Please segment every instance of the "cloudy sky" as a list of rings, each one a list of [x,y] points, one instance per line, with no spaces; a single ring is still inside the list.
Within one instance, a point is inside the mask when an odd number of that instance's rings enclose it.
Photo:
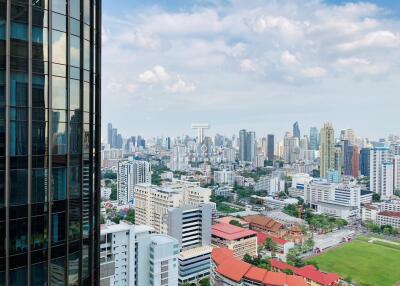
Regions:
[[[290,129],[294,121],[299,121],[303,134],[311,126],[321,127],[325,121],[333,122],[335,129],[354,128],[359,136],[374,138],[387,136],[390,132],[400,134],[400,1],[388,0],[365,2],[302,0],[268,0],[262,1],[250,0],[159,0],[103,0],[103,131],[107,122],[112,122],[125,136],[141,134],[145,136],[195,134],[190,128],[190,123],[209,123],[212,127],[210,133],[233,134],[244,128],[256,131],[259,137],[271,132],[281,136]]]

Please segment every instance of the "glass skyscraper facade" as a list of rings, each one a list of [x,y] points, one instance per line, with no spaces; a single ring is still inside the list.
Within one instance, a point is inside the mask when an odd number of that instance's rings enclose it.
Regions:
[[[0,285],[94,285],[98,284],[99,193],[94,190],[99,190],[100,114],[100,87],[101,7],[100,0],[0,0]]]

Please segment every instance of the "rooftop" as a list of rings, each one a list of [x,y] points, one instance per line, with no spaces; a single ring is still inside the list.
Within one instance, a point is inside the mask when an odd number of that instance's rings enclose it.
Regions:
[[[250,216],[244,217],[244,221],[245,220],[251,224],[256,224],[261,226],[271,231],[275,232],[279,230],[279,229],[283,227],[284,226],[280,223],[271,218],[259,215],[253,215],[255,216]]]
[[[271,238],[273,242],[274,242],[279,245],[283,245],[287,243],[288,243],[288,241],[283,239],[271,236],[264,233],[257,233],[257,241],[259,245],[263,245],[265,242],[267,238]]]
[[[378,215],[389,217],[391,217],[400,218],[400,212],[392,211],[381,211],[383,212],[379,212]]]
[[[257,232],[249,230],[229,224],[224,223],[220,223],[212,226],[212,235],[219,237],[226,240],[237,240],[245,237],[252,236],[256,236]]]
[[[198,247],[182,251],[179,256],[179,259],[184,260],[195,257],[201,255],[209,253],[211,253],[212,249],[212,247],[210,246],[201,246],[199,247]]]

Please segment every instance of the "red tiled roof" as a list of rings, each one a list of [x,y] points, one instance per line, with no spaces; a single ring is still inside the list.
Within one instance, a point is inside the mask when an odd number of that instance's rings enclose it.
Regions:
[[[297,275],[311,280],[325,286],[331,285],[335,285],[333,283],[339,280],[340,279],[339,275],[338,275],[334,273],[324,273],[320,271],[319,271],[312,265],[308,265],[301,268],[297,268],[281,261],[276,260],[274,259],[270,259],[271,267],[279,269],[282,271],[286,269],[289,269],[293,271],[293,273]]]
[[[235,258],[231,258],[227,260],[226,260],[217,267],[216,271],[222,275],[236,282],[240,282],[241,281],[243,277],[251,267],[251,265]]]
[[[282,273],[272,272],[253,266],[238,259],[233,257],[233,251],[225,248],[214,248],[212,252],[212,259],[217,265],[216,272],[228,279],[237,283],[244,279],[260,283],[262,282],[268,286],[307,286],[307,283],[302,278]]]
[[[226,240],[235,240],[250,236],[256,236],[256,232],[232,225],[223,223],[219,223],[212,226],[212,235],[219,237]]]
[[[383,212],[379,212],[378,215],[389,217],[393,217],[400,218],[400,212],[392,211],[381,211]]]
[[[252,216],[247,216],[243,218],[245,220],[251,224],[249,225],[253,224],[258,225],[268,230],[269,231],[275,232],[282,228],[283,226],[282,224],[278,222],[271,218],[265,216],[257,215],[250,215]]]
[[[257,240],[259,245],[263,245],[265,242],[267,238],[271,238],[275,243],[279,245],[283,245],[289,242],[283,239],[271,236],[264,233],[257,233]]]

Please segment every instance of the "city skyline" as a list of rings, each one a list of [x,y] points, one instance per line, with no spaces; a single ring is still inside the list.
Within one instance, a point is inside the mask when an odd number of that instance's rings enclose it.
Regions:
[[[182,134],[192,122],[209,122],[216,133],[232,134],[243,128],[260,132],[279,134],[280,130],[291,130],[292,123],[298,120],[302,129],[315,125],[320,129],[324,122],[332,122],[336,130],[354,128],[361,137],[378,138],[397,131],[395,116],[399,99],[395,93],[399,88],[399,68],[395,61],[399,56],[400,37],[398,33],[400,26],[398,6],[390,1],[372,1],[360,3],[344,4],[340,1],[305,1],[304,6],[291,1],[274,1],[266,3],[262,1],[193,1],[189,4],[181,1],[152,1],[117,4],[105,1],[103,32],[103,64],[108,68],[104,70],[103,103],[103,133],[106,129],[105,123],[111,121],[125,134],[138,133],[146,136],[164,133],[172,136]]]

